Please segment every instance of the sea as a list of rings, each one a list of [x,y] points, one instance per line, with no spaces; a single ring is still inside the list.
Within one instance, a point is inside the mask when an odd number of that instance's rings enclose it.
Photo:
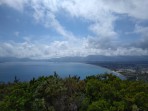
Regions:
[[[79,78],[83,79],[87,76],[99,74],[110,73],[117,76],[122,79],[126,79],[125,78],[124,76],[120,74],[105,68],[98,66],[83,63],[69,62],[3,62],[5,63],[0,63],[0,82],[13,82],[15,77],[17,77],[18,80],[23,81],[28,81],[32,79],[33,77],[36,78],[40,77],[41,76],[47,76],[52,75],[56,72],[60,77],[65,78],[63,77],[73,76],[75,75],[81,77]]]

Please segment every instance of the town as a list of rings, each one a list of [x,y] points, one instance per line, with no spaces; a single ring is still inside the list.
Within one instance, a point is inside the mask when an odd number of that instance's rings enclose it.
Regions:
[[[138,80],[148,82],[148,62],[143,62],[143,61],[141,62],[137,61],[139,62],[132,61],[134,62],[118,62],[120,61],[116,62],[114,61],[113,63],[112,61],[106,62],[102,61],[100,62],[89,62],[87,63],[91,64],[107,68],[116,72],[122,74],[129,80]]]

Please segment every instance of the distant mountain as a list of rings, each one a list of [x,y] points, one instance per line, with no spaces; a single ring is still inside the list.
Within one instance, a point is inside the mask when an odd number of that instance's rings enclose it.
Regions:
[[[89,62],[94,61],[148,61],[148,56],[109,56],[95,55],[89,55],[91,56],[83,57],[69,57],[55,58],[49,60],[49,61],[54,62],[54,61],[59,62],[87,62],[91,61]]]
[[[108,61],[112,62],[110,61],[114,62],[112,61],[147,61],[148,63],[148,56],[110,56],[94,55],[89,55],[91,56],[83,57],[78,57],[80,56],[74,57],[67,57],[55,58],[49,59],[35,60],[27,58],[23,58],[9,57],[0,57],[0,61],[1,63],[4,62],[31,62],[29,61],[36,62],[42,62],[40,61],[45,62],[92,62],[96,61],[100,62],[98,61],[106,62],[104,61],[110,62]]]
[[[81,57],[77,56],[78,57],[68,57],[54,58],[50,59],[47,61],[54,62],[82,62],[86,60],[86,58],[85,57]]]
[[[1,63],[4,62],[20,62],[33,61],[31,59],[27,58],[22,58],[10,57],[0,57],[0,61]]]
[[[92,56],[88,56],[85,58],[89,61],[148,61],[148,56],[102,56],[98,55],[100,56],[94,55],[90,55]]]

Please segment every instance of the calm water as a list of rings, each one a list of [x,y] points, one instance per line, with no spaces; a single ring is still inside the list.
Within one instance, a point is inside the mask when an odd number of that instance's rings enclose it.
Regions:
[[[8,62],[4,63],[0,63],[0,81],[6,81],[4,82],[13,81],[15,76],[17,76],[18,79],[22,81],[27,81],[33,78],[34,77],[36,78],[43,75],[46,76],[54,74],[55,70],[56,72],[56,73],[60,75],[60,77],[65,77],[69,75],[77,75],[81,77],[82,79],[89,75],[104,73],[109,73],[113,71],[108,70],[108,69],[97,66],[87,64],[79,63],[63,63],[45,62]],[[116,75],[123,79],[125,77],[117,73],[113,73]]]

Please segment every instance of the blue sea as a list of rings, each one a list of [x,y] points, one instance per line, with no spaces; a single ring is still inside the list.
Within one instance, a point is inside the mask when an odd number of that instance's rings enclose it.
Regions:
[[[32,79],[33,77],[37,78],[41,76],[44,76],[53,75],[55,71],[60,77],[67,77],[70,75],[75,75],[80,76],[81,79],[83,79],[87,76],[97,74],[112,73],[115,75],[116,75],[122,79],[124,79],[126,78],[122,75],[118,73],[117,73],[105,68],[93,65],[83,63],[79,63],[61,62],[6,62],[4,63],[0,63],[0,82],[6,82],[10,81],[11,82],[13,81],[15,76],[21,81],[28,81]]]

